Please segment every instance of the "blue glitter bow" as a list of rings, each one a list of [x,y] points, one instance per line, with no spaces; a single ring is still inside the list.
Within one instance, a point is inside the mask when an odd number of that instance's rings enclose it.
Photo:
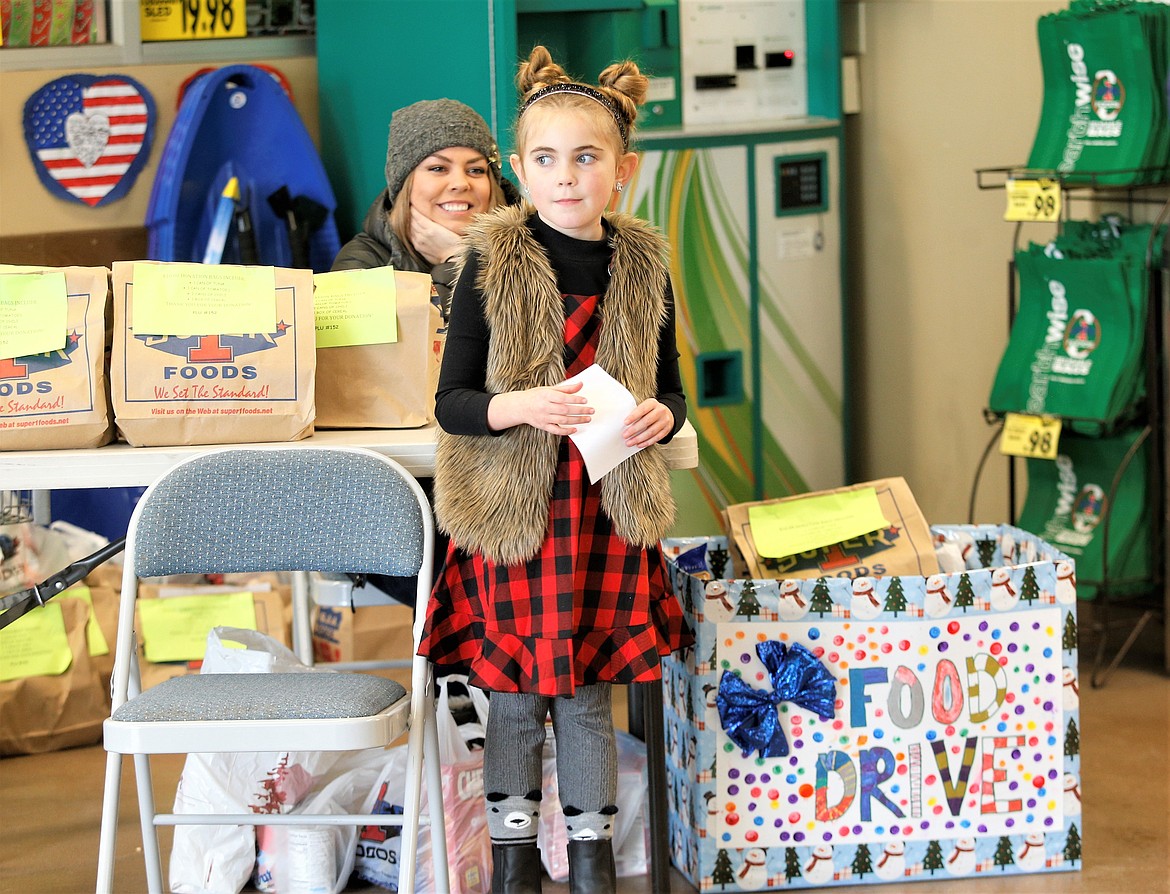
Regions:
[[[835,715],[835,680],[829,671],[810,651],[800,644],[793,644],[790,648],[778,641],[768,640],[757,644],[756,653],[769,672],[772,691],[758,690],[745,683],[739,675],[725,670],[722,675],[716,700],[721,724],[731,740],[742,749],[745,756],[757,749],[762,757],[786,756],[789,750],[776,707],[782,701],[789,701],[808,709],[824,719]]]

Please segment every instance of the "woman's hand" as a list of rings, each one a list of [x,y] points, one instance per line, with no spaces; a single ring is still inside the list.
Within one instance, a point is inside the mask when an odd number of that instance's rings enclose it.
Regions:
[[[578,394],[582,386],[581,382],[570,383],[564,382],[557,385],[501,394],[492,398],[488,410],[488,423],[491,428],[498,431],[520,424],[526,424],[557,435],[570,435],[575,433],[580,425],[587,424],[595,410],[586,404],[586,398]]]
[[[622,434],[626,446],[640,448],[646,447],[658,442],[670,434],[674,424],[674,417],[668,407],[652,397],[640,403],[625,419]]]
[[[460,235],[446,228],[427,217],[412,205],[410,210],[411,218],[410,230],[413,246],[417,253],[433,265],[441,263],[457,255],[461,251],[462,239]]]

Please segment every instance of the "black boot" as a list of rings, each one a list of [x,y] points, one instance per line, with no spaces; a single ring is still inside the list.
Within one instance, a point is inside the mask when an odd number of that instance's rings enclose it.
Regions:
[[[492,843],[493,868],[491,890],[492,894],[541,894],[541,862],[539,849],[536,844],[501,845]]]
[[[580,840],[570,839],[568,843],[569,875],[569,885],[571,894],[616,894],[616,870],[611,839]]]

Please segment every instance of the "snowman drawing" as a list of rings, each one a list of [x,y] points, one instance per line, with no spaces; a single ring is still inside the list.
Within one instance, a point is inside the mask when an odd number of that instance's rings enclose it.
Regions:
[[[1062,689],[1063,695],[1062,700],[1064,710],[1068,711],[1077,709],[1079,705],[1079,688],[1075,670],[1071,667],[1064,667],[1062,673]]]
[[[767,886],[766,853],[763,848],[754,847],[746,850],[744,854],[744,860],[735,876],[739,886],[746,891],[758,891]]]
[[[712,580],[705,585],[704,616],[706,620],[717,622],[729,620],[733,615],[735,610],[729,598],[726,584],[720,580]]]
[[[1002,537],[1000,543],[1004,565],[1011,565],[1015,564],[1016,558],[1016,545],[1013,535],[1005,533]]]
[[[1012,583],[1009,569],[1001,567],[993,570],[991,578],[991,592],[990,596],[992,605],[997,610],[1008,610],[1014,607],[1018,601],[1017,589]]]
[[[833,849],[831,845],[822,844],[812,848],[807,862],[803,868],[802,873],[804,880],[814,885],[832,881],[834,877],[833,856]]]
[[[1016,859],[1017,866],[1024,871],[1035,871],[1044,867],[1046,859],[1044,834],[1036,831],[1026,835],[1021,849]]]
[[[974,838],[960,838],[955,840],[953,852],[946,861],[946,870],[953,875],[968,875],[974,872],[976,864],[975,843]]]
[[[1076,579],[1074,565],[1070,562],[1061,562],[1057,563],[1056,574],[1055,597],[1060,604],[1071,604],[1075,602],[1076,596]]]
[[[905,847],[904,842],[898,840],[889,842],[885,846],[883,852],[876,865],[874,870],[878,877],[887,880],[904,877],[905,871]]]
[[[871,619],[881,612],[881,603],[876,594],[874,579],[867,577],[860,577],[853,580],[852,585],[852,594],[850,611],[852,616],[861,619]]]
[[[945,575],[932,575],[927,578],[924,602],[924,611],[930,617],[940,617],[947,614],[953,605],[953,598],[947,589]]]
[[[797,620],[805,616],[808,610],[808,601],[802,596],[800,580],[788,578],[780,582],[778,607],[781,618],[785,620]]]
[[[1071,773],[1066,773],[1063,780],[1064,798],[1064,812],[1066,816],[1081,815],[1081,794],[1079,788],[1079,781],[1075,775]]]

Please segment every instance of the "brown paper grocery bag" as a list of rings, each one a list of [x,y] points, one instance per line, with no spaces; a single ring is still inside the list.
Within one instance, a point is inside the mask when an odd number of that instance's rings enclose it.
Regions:
[[[85,629],[89,614],[89,606],[78,599],[64,599],[57,602],[63,615],[66,633],[72,657],[69,667],[61,674],[32,676],[0,682],[0,755],[31,754],[96,743],[101,740],[103,722],[111,710],[108,695],[89,656]]]
[[[397,343],[318,348],[317,355],[316,397],[316,425],[321,428],[414,428],[428,425],[434,419],[434,401],[445,331],[437,303],[432,301],[432,284],[430,274],[394,271],[397,312]]]
[[[67,295],[67,324],[62,349],[16,358],[0,358],[0,450],[33,450],[96,447],[111,441],[114,430],[107,375],[109,344],[108,332],[110,295],[109,270],[104,267],[79,267],[49,268],[0,265],[0,275],[63,273]]]
[[[114,346],[111,369],[115,421],[122,436],[133,446],[160,446],[288,441],[311,436],[314,420],[315,341],[311,270],[274,268],[277,327],[275,332],[202,334],[137,334],[134,329],[134,272],[137,265],[159,262],[115,262],[113,270]]]
[[[905,480],[899,476],[817,492],[770,500],[730,505],[722,512],[730,550],[738,576],[757,578],[875,577],[897,575],[928,575],[940,572],[929,527]],[[756,550],[749,519],[749,509],[753,506],[787,502],[821,494],[848,492],[873,487],[888,526],[861,536],[782,558],[762,557]]]

